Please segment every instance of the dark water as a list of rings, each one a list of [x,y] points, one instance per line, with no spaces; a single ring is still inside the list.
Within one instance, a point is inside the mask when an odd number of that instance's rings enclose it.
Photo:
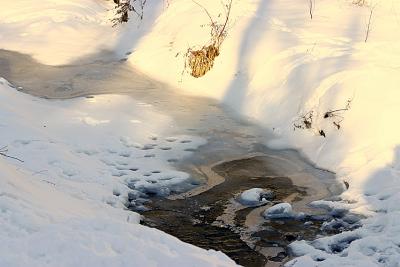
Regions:
[[[314,239],[317,235],[325,233],[320,227],[324,220],[317,218],[316,214],[321,214],[321,211],[316,210],[306,218],[265,221],[251,232],[245,224],[246,218],[250,212],[261,207],[247,207],[243,206],[233,211],[232,222],[227,223],[220,219],[226,207],[232,204],[237,196],[245,190],[257,187],[271,190],[274,194],[274,198],[266,207],[281,202],[294,195],[292,202],[296,202],[306,198],[308,189],[303,187],[294,185],[291,179],[282,175],[286,172],[276,167],[276,159],[266,156],[256,156],[248,158],[229,161],[215,165],[211,170],[225,178],[224,182],[200,194],[187,198],[174,200],[154,197],[148,205],[150,210],[141,213],[144,217],[142,224],[156,228],[175,236],[184,241],[206,249],[220,250],[236,261],[240,265],[253,267],[266,266],[274,266],[282,264],[290,258],[290,252],[287,248],[288,244],[298,239]]]
[[[240,239],[240,233],[228,226],[221,224],[215,224],[217,217],[223,214],[225,205],[235,195],[248,189],[257,187],[273,189],[277,199],[281,199],[295,192],[303,193],[305,192],[293,186],[290,179],[285,177],[263,178],[262,175],[275,175],[274,173],[266,172],[259,170],[257,178],[248,175],[242,176],[239,169],[241,164],[246,170],[253,169],[255,174],[262,163],[256,158],[241,161],[229,162],[232,164],[239,164],[225,174],[224,172],[228,169],[227,163],[215,167],[214,171],[221,174],[226,178],[225,182],[203,193],[190,198],[178,200],[154,199],[150,206],[152,210],[142,213],[145,217],[144,224],[158,228],[177,237],[186,242],[205,248],[219,250],[225,253],[241,265],[250,266],[264,266],[267,261],[264,256],[251,249],[245,242]],[[239,172],[235,175],[230,175],[232,171]]]

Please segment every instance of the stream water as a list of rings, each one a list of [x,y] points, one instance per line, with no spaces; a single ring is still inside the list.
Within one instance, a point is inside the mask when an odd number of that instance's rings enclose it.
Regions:
[[[272,150],[263,145],[264,141],[272,137],[272,134],[253,123],[233,115],[233,112],[210,99],[193,97],[180,94],[164,85],[149,78],[135,70],[123,60],[116,60],[110,53],[103,53],[67,66],[49,66],[38,63],[29,56],[0,49],[0,75],[16,85],[18,90],[43,98],[63,99],[98,94],[110,93],[125,94],[152,105],[161,112],[169,115],[175,120],[170,129],[172,135],[185,133],[204,137],[208,142],[194,152],[192,156],[176,164],[176,168],[190,173],[198,182],[199,186],[192,190],[179,195],[164,197],[148,194],[150,200],[145,211],[141,210],[143,217],[143,224],[160,229],[185,241],[203,248],[221,250],[242,266],[279,266],[291,257],[286,245],[297,239],[311,239],[321,234],[331,234],[321,228],[322,223],[331,219],[334,215],[311,208],[307,204],[314,200],[327,198],[339,193],[342,187],[335,183],[334,174],[316,167],[294,150]],[[290,202],[296,212],[303,212],[308,215],[300,219],[266,220],[260,215],[267,207],[279,202]],[[236,201],[238,195],[245,190],[256,187],[273,190],[274,198],[262,206],[251,207],[245,206]],[[133,211],[135,206],[127,204]]]

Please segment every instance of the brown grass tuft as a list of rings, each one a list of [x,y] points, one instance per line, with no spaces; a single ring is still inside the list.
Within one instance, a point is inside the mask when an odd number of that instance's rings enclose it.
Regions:
[[[191,71],[191,75],[196,78],[204,76],[213,66],[214,64],[214,60],[219,54],[219,47],[217,47],[212,44],[213,45],[206,46],[202,48],[199,50],[189,50],[188,53],[188,67],[189,67]]]
[[[198,78],[203,76],[213,67],[215,58],[220,55],[220,47],[225,38],[227,34],[227,26],[229,19],[230,14],[233,0],[230,0],[225,6],[225,21],[221,24],[217,23],[211,16],[207,9],[198,3],[193,0],[193,2],[200,6],[206,13],[210,20],[210,39],[208,44],[199,49],[195,49],[189,48],[186,54],[185,69],[189,67],[191,76]]]

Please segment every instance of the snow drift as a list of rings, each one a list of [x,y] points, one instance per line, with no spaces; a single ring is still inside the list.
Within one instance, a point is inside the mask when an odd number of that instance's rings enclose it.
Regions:
[[[150,186],[156,192],[184,182],[189,176],[185,173],[176,171],[168,162],[169,156],[179,159],[188,154],[184,147],[196,147],[205,141],[199,138],[187,136],[165,136],[165,123],[171,123],[171,118],[158,113],[149,106],[124,96],[108,95],[60,101],[50,101],[25,95],[12,88],[5,79],[0,79],[0,114],[1,144],[7,144],[7,154],[15,158],[0,157],[0,240],[0,266],[14,267],[25,266],[148,266],[234,266],[234,262],[220,252],[207,251],[182,242],[160,231],[139,225],[140,215],[125,208],[129,194]],[[167,151],[160,149],[166,142],[171,148]],[[145,147],[149,142],[154,146],[151,150]],[[192,141],[181,144],[180,139]],[[136,189],[129,188],[133,182]],[[177,140],[175,144],[166,140]]]
[[[329,202],[330,206],[339,206],[370,217],[363,221],[364,225],[360,230],[332,237],[323,238],[310,243],[296,242],[291,246],[297,255],[308,255],[293,261],[288,265],[305,265],[336,266],[340,264],[363,266],[381,265],[397,266],[400,255],[398,245],[399,229],[395,222],[399,219],[400,182],[399,153],[400,136],[397,115],[400,111],[400,37],[397,33],[400,28],[399,17],[400,3],[396,1],[375,1],[363,6],[356,5],[349,1],[315,1],[312,20],[308,11],[310,1],[235,1],[233,7],[230,30],[212,70],[200,79],[181,74],[184,59],[181,54],[189,47],[203,44],[208,37],[208,28],[200,26],[207,23],[208,17],[197,6],[177,0],[161,15],[149,34],[142,39],[137,47],[137,53],[130,57],[130,62],[147,73],[171,84],[187,93],[210,96],[219,99],[239,113],[254,119],[276,135],[275,140],[265,140],[268,145],[275,148],[296,147],[318,165],[336,172],[337,178],[349,184],[348,190],[343,193],[339,202]],[[303,116],[307,116],[311,111],[313,115],[311,129],[295,129],[294,124]],[[216,1],[201,1],[215,17],[223,10]],[[349,110],[338,112],[339,123],[332,117],[324,118],[327,112],[345,108],[348,101],[352,102]],[[342,244],[340,251],[334,250],[332,244]],[[174,18],[178,17],[182,19],[188,18],[184,25]],[[370,15],[371,19],[367,42],[366,37]],[[326,137],[320,135],[321,129]]]

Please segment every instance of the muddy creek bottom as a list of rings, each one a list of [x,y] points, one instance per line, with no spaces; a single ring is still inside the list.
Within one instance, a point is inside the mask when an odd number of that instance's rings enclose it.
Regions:
[[[222,251],[237,263],[244,266],[280,266],[290,258],[287,245],[297,239],[313,239],[320,233],[321,220],[306,220],[290,219],[269,221],[262,218],[261,214],[267,207],[280,202],[288,201],[293,203],[301,201],[307,196],[307,189],[293,184],[290,178],[278,175],[268,166],[273,164],[273,160],[263,157],[252,157],[244,159],[235,160],[221,163],[212,167],[214,172],[225,178],[223,182],[202,193],[181,199],[170,199],[153,197],[148,204],[149,210],[140,212],[143,216],[142,224],[159,229],[172,235],[183,241],[202,248]],[[272,201],[264,206],[250,207],[240,205],[236,200],[239,193],[252,188],[264,188],[273,191],[274,197]],[[250,218],[250,214],[255,212],[258,223]]]

